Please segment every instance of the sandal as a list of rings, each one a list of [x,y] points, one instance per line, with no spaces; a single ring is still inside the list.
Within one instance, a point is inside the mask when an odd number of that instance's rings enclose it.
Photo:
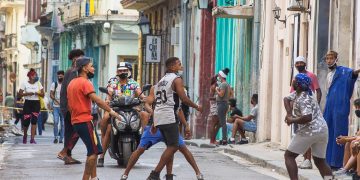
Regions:
[[[64,157],[64,164],[66,165],[77,164],[81,164],[81,162],[77,160],[70,157]]]
[[[63,156],[59,153],[57,156],[58,159],[65,161],[64,158],[65,160],[65,156]]]

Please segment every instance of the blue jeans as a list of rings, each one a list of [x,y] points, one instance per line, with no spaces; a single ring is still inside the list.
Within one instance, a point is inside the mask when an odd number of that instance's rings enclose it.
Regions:
[[[53,107],[54,126],[54,137],[57,138],[59,134],[59,130],[58,125],[60,120],[60,136],[59,140],[61,140],[62,142],[64,135],[64,119],[63,115],[60,110],[60,107]]]
[[[42,132],[44,128],[44,125],[47,120],[48,116],[48,112],[44,111],[40,111],[37,122],[39,135],[42,135]]]

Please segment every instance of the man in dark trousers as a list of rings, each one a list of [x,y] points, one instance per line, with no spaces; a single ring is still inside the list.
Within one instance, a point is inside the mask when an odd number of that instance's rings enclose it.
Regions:
[[[76,144],[79,138],[79,135],[75,132],[72,124],[71,123],[71,116],[68,107],[67,90],[68,84],[69,86],[70,81],[77,77],[76,60],[83,56],[84,56],[84,52],[82,50],[78,49],[74,49],[69,53],[68,57],[72,62],[72,67],[66,71],[63,82],[61,87],[60,96],[60,108],[62,115],[63,113],[64,120],[65,132],[64,143],[64,147],[58,154],[58,158],[62,160],[64,160],[65,164],[80,164],[81,162],[77,160],[72,158],[72,150]]]

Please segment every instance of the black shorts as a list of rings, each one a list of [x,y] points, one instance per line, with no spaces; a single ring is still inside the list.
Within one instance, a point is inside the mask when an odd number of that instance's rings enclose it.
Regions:
[[[161,133],[164,138],[164,141],[167,146],[178,147],[179,145],[179,134],[178,123],[171,123],[173,124],[169,124],[159,125],[157,126],[159,129]]]
[[[23,109],[23,123],[24,127],[29,127],[30,123],[33,125],[34,125],[38,122],[37,121],[39,115],[40,109],[40,101],[38,100],[25,100],[24,106]]]

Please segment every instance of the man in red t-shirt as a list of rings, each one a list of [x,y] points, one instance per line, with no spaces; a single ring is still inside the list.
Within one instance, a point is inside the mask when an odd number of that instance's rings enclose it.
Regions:
[[[88,80],[94,77],[94,72],[95,70],[92,63],[88,57],[82,57],[77,60],[76,67],[78,71],[78,77],[72,80],[68,86],[67,91],[67,95],[69,110],[71,114],[71,122],[76,132],[80,137],[86,146],[87,150],[87,158],[85,166],[85,170],[83,176],[83,180],[89,180],[89,178],[93,179],[97,179],[96,168],[97,156],[102,153],[101,144],[99,138],[92,122],[91,107],[91,102],[93,101],[101,108],[110,113],[110,115],[120,119],[122,118],[115,112],[99,97],[95,93],[92,83]]]
[[[301,56],[298,56],[295,60],[295,67],[298,71],[300,73],[306,74],[311,80],[310,88],[315,95],[315,91],[316,93],[316,100],[320,105],[322,94],[318,81],[317,76],[313,73],[310,72],[306,70],[306,61],[305,57]],[[311,149],[308,149],[306,153],[302,156],[304,156],[304,160],[299,166],[300,169],[312,169],[311,156]],[[294,92],[294,89],[292,85],[291,88],[291,93]]]

